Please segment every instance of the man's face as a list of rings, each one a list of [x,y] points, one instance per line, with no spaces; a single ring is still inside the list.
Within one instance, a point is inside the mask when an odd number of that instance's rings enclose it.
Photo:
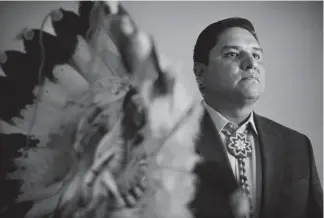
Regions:
[[[205,82],[206,87],[205,90],[205,94],[212,98],[222,97],[231,100],[257,100],[265,88],[265,72],[263,60],[263,54],[258,42],[250,32],[242,28],[234,27],[226,30],[220,35],[216,44],[209,54],[209,62],[204,72]]]

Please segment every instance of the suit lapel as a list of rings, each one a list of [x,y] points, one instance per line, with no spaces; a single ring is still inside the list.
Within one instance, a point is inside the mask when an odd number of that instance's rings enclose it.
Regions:
[[[201,134],[197,140],[196,145],[196,150],[202,160],[197,164],[194,170],[198,180],[195,197],[190,204],[195,217],[226,217],[231,218],[233,215],[229,205],[229,195],[237,188],[237,184],[231,168],[230,163],[219,135],[206,109],[201,124]]]
[[[210,116],[206,110],[202,122],[202,134],[198,143],[197,150],[199,154],[203,157],[205,162],[210,162],[215,164],[221,169],[221,173],[217,175],[222,177],[226,184],[230,189],[234,188],[235,189],[237,185],[233,172],[223,144],[219,135],[214,125]]]
[[[256,182],[255,186],[256,190],[256,200],[254,213],[255,217],[260,217],[260,213],[262,197],[262,167],[263,169],[262,165],[260,148],[260,144],[259,140],[255,140],[255,152],[256,162],[255,160],[256,168]],[[258,137],[257,137],[254,139],[258,139]]]
[[[283,146],[282,137],[280,133],[275,131],[275,130],[271,125],[271,123],[264,118],[255,114],[255,120],[257,129],[259,134],[261,159],[262,171],[262,194],[261,213],[260,217],[265,218],[276,217],[275,214],[280,195],[280,187],[282,179],[282,175]]]

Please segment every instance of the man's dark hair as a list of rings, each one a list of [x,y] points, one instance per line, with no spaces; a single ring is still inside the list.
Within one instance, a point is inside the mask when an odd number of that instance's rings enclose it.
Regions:
[[[194,50],[193,59],[194,63],[197,62],[208,64],[208,57],[211,49],[216,45],[219,35],[224,32],[227,28],[236,27],[238,27],[243,28],[247,30],[258,40],[257,36],[256,35],[255,30],[251,22],[248,20],[244,18],[234,17],[226,19],[211,24],[204,29],[199,35],[195,45]]]

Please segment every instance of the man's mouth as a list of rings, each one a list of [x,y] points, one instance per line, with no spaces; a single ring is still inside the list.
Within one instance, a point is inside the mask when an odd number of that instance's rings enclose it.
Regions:
[[[258,77],[252,76],[246,76],[248,77],[244,77],[240,80],[244,81],[247,80],[255,80],[259,82],[259,81]]]

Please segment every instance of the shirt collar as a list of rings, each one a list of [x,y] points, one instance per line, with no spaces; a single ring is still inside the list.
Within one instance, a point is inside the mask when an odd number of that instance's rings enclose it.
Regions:
[[[218,132],[220,133],[226,124],[231,121],[228,120],[222,115],[211,107],[203,100],[202,99],[202,103],[211,117],[215,125]],[[250,123],[255,133],[258,134],[254,120],[254,115],[253,111],[252,111],[247,121],[242,124],[239,128],[239,130],[243,129],[244,131],[249,123]]]

